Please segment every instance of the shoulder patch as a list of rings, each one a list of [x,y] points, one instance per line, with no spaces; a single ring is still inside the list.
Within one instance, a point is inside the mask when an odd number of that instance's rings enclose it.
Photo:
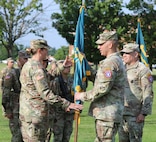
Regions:
[[[105,70],[104,71],[104,76],[107,78],[111,78],[112,76],[112,71],[109,69]]]
[[[147,77],[149,82],[152,83],[153,83],[153,78],[151,74],[148,74]]]
[[[10,75],[6,75],[5,78],[6,79],[10,79],[12,77]]]

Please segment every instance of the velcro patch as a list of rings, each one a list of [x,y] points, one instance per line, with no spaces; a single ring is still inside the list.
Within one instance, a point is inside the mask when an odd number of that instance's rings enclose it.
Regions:
[[[153,83],[153,78],[151,74],[148,74],[148,81],[151,83]]]
[[[112,76],[112,71],[110,70],[105,70],[104,72],[104,76],[107,78],[111,78]]]
[[[6,75],[5,78],[6,79],[10,79],[12,77],[10,75]]]

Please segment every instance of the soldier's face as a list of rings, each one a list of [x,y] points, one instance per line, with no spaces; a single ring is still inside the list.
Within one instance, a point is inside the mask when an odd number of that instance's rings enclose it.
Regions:
[[[8,67],[11,68],[14,66],[14,61],[10,60],[9,62],[8,60]]]
[[[48,55],[48,50],[44,48],[44,49],[41,50],[42,58],[42,60],[45,60]]]
[[[99,43],[98,48],[102,56],[107,56],[108,50],[108,46],[109,42],[107,41],[102,44],[100,44]]]
[[[28,58],[21,58],[23,57],[19,58],[19,61],[22,67],[28,60]]]
[[[70,66],[68,67],[64,67],[63,73],[68,75],[70,72]]]
[[[138,53],[134,52],[129,52],[131,53],[123,53],[123,60],[126,64],[131,65],[132,65],[137,61],[138,57]]]

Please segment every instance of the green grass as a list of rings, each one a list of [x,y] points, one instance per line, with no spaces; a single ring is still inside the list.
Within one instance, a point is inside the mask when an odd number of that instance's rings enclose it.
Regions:
[[[81,114],[80,117],[80,122],[78,132],[78,142],[93,142],[95,137],[94,119],[92,117],[88,116],[88,109],[90,104],[89,102],[85,102],[84,105],[84,109]],[[144,127],[143,142],[156,142],[156,99],[154,96],[153,109],[152,115],[148,116],[146,119],[145,125]],[[11,136],[10,131],[8,125],[8,121],[7,119],[3,117],[1,108],[0,110],[0,142],[10,142],[11,140]],[[153,85],[154,93],[156,93],[156,77]],[[73,133],[71,137],[70,142],[73,142],[74,140],[74,130]],[[92,85],[90,82],[88,89],[91,89]],[[5,66],[0,64],[0,70]],[[156,76],[156,71],[154,71],[153,74]],[[118,141],[118,135],[116,138],[116,141]],[[0,101],[1,103],[1,98]],[[74,124],[75,126],[75,123]]]

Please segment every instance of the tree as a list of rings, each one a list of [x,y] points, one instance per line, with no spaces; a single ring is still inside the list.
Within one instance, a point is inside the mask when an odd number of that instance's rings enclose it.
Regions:
[[[98,35],[105,29],[111,30],[116,29],[119,37],[119,44],[120,44],[119,48],[122,48],[123,44],[130,42],[136,42],[136,35],[137,21],[138,15],[140,15],[142,28],[143,33],[148,52],[150,65],[156,61],[155,57],[156,43],[155,41],[156,37],[156,22],[155,4],[153,0],[130,0],[129,4],[125,5],[122,0],[121,1],[115,0],[104,1],[104,0],[99,1],[93,0],[92,1],[86,0],[85,24],[85,53],[88,60],[97,63],[101,60],[101,55],[100,57],[99,52],[96,48],[95,42]],[[77,21],[79,13],[79,9],[82,3],[82,0],[74,0],[76,1],[70,0],[66,1],[62,0],[55,0],[56,3],[60,5],[61,13],[52,13],[52,26],[57,29],[60,35],[65,38],[69,44],[74,44],[74,35]],[[127,7],[130,12],[125,12],[122,8],[126,8]]]
[[[63,46],[57,50],[54,56],[55,59],[60,60],[64,60],[65,59],[69,52],[69,48],[64,46]]]
[[[126,30],[124,26],[128,25],[122,11],[122,6],[120,1],[116,0],[104,1],[105,2],[94,0],[91,1],[87,0],[86,1],[85,23],[85,52],[86,56],[89,61],[94,61],[94,63],[98,63],[101,58],[99,51],[96,48],[95,41],[97,40],[97,36],[105,29],[112,30],[116,29],[119,35],[120,35]],[[70,0],[66,1],[62,0],[55,0],[56,3],[60,4],[60,8],[62,12],[63,13],[53,13],[52,15],[52,19],[53,21],[52,26],[56,28],[61,35],[65,38],[69,44],[73,44],[74,42],[74,35],[78,18],[79,13],[79,9],[82,3],[82,0],[75,0],[77,1]]]
[[[0,36],[0,40],[1,44],[7,51],[8,57],[13,56],[14,47],[15,48],[18,46],[15,46],[15,41],[20,38],[27,34],[32,33],[41,36],[40,33],[41,31],[45,30],[45,28],[40,26],[39,20],[39,16],[43,10],[42,9],[42,5],[41,0],[1,0],[0,3],[0,15],[1,19],[3,22],[1,23],[0,21],[0,27],[2,27]]]
[[[140,18],[142,31],[144,36],[144,40],[146,45],[148,58],[150,66],[154,63],[156,63],[156,58],[155,54],[156,50],[156,40],[155,42],[156,36],[156,20],[155,22],[156,16],[156,10],[154,9],[156,5],[155,5],[154,1],[148,0],[144,1],[144,0],[137,1],[133,0],[131,0],[129,4],[128,2],[127,8],[134,13],[136,14],[134,16],[133,14],[131,19],[132,19],[130,23],[131,28],[136,29],[137,27],[137,19]],[[131,35],[135,41],[136,34],[135,30]]]

